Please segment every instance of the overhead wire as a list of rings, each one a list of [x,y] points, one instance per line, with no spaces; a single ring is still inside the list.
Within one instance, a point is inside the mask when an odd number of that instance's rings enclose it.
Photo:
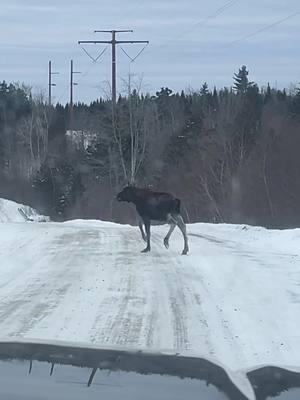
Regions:
[[[186,30],[178,36],[175,38],[178,39],[197,28],[204,26],[206,23],[213,19],[222,14],[228,9],[240,1],[241,0],[231,0],[221,6],[222,7],[220,7],[212,13],[210,14],[202,20],[193,24],[190,28]]]
[[[151,51],[153,51],[156,49],[168,46],[172,42],[181,38],[188,33],[189,33],[195,29],[195,28],[204,26],[206,23],[224,13],[225,11],[233,6],[241,0],[230,0],[225,3],[220,7],[203,19],[195,23],[188,29],[172,38],[167,39],[165,42],[155,48],[154,50],[153,46],[152,49],[148,51],[148,55]]]
[[[97,62],[100,59],[107,49],[107,46],[102,50],[96,58],[93,57],[84,47],[80,45],[81,48],[85,53],[93,62]]]
[[[225,44],[225,46],[229,46],[234,45],[238,43],[253,37],[276,26],[281,24],[290,19],[300,14],[300,11],[298,11],[278,20],[259,29],[255,31],[240,38],[228,43],[229,44]]]
[[[158,48],[165,47],[171,42],[183,36],[198,27],[203,26],[209,21],[215,18],[223,13],[235,4],[241,0],[230,0],[217,9],[211,14],[202,20],[195,23],[187,30],[173,38],[168,39],[166,42],[158,46]],[[122,52],[130,59],[129,70],[130,72],[130,66],[139,56],[146,48],[148,46],[148,42],[138,53],[135,57],[131,57],[123,47],[121,47]],[[97,62],[99,58],[103,55],[107,48],[106,48],[95,58],[82,46],[80,46],[85,53],[93,62],[93,63]],[[86,74],[87,72],[80,77],[83,78]],[[150,51],[153,51],[153,47]]]
[[[108,47],[107,45],[99,54],[96,58],[90,57],[92,60],[92,62],[82,75],[80,77],[81,80],[89,73],[92,68],[101,58],[104,54]]]
[[[167,46],[172,42],[181,38],[185,35],[196,29],[204,26],[208,22],[219,16],[239,2],[241,0],[230,0],[217,9],[202,20],[195,23],[188,29],[172,38],[170,38],[165,42],[160,45],[153,48],[146,53],[148,53],[159,48]],[[223,45],[226,46],[231,46],[255,36],[276,26],[283,23],[288,20],[300,14],[300,10],[280,19],[257,30],[240,38]],[[86,54],[92,61],[92,63],[87,70],[82,76],[81,74],[81,79],[87,74],[96,62],[100,59],[107,49],[107,47],[95,58],[89,54],[87,50],[82,46],[81,47]],[[144,51],[148,45],[148,42],[138,53],[135,57],[131,57],[125,49],[120,45],[122,52],[130,59],[129,66],[129,71],[131,70],[130,66],[140,55]]]
[[[231,7],[241,0],[231,0],[220,7],[201,21],[194,24],[188,29],[182,33],[173,38],[169,39],[164,43],[156,47],[155,49],[165,47],[173,41],[179,39],[196,28],[204,26],[207,22],[211,20],[224,13],[227,9]],[[299,15],[300,11],[297,11],[293,13],[261,28],[238,39],[232,41],[222,46],[226,47],[232,46],[238,43],[253,37],[285,22]],[[151,51],[155,50],[152,48]],[[149,55],[149,50],[148,53]]]
[[[123,53],[128,57],[130,61],[128,67],[128,75],[130,80],[131,78],[132,73],[131,66],[135,61],[142,53],[146,48],[149,44],[150,43],[146,43],[146,45],[139,51],[135,57],[131,57],[123,47],[121,45],[120,47]]]
[[[84,73],[80,75],[80,78],[78,83],[80,83],[84,77],[88,75],[92,68],[94,67],[104,54],[108,47],[107,45],[99,54],[97,57],[92,59],[93,58],[89,57],[93,60],[92,61],[89,66],[85,71]]]
[[[223,13],[232,6],[240,1],[241,0],[230,0],[217,9],[212,13],[202,20],[197,22],[194,24],[187,30],[173,38],[169,39],[164,43],[156,47],[155,49],[164,47],[168,45],[173,41],[178,39],[198,27],[203,26],[210,20],[211,20],[215,18]],[[130,59],[129,66],[129,74],[131,74],[131,65],[139,56],[146,48],[148,46],[148,42],[140,51],[136,56],[132,58],[125,49],[121,46],[121,49],[124,54]],[[150,52],[154,50],[153,47],[150,51]],[[149,50],[148,53],[149,55]]]
[[[142,53],[146,48],[147,47],[149,43],[145,43],[147,44],[138,52],[136,56],[132,58],[125,50],[121,45],[120,47],[123,52],[131,61],[132,62],[134,62]]]

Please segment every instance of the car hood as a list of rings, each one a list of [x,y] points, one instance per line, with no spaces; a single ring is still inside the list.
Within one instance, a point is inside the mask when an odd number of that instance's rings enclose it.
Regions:
[[[166,392],[170,398],[175,399],[182,392],[187,399],[193,399],[200,395],[207,400],[218,400],[231,399],[235,400],[254,399],[260,400],[278,396],[287,390],[298,390],[300,386],[300,371],[274,366],[259,366],[247,371],[231,371],[214,361],[196,356],[185,355],[164,351],[135,351],[123,348],[108,348],[82,344],[72,344],[64,342],[28,341],[0,341],[0,375],[5,378],[1,386],[0,392],[9,393],[14,398],[30,399],[41,398],[47,387],[53,399],[64,399],[69,398],[76,399],[76,395],[88,395],[90,399],[97,398],[105,389],[106,399],[116,399],[121,397],[125,399],[137,399],[144,398],[163,399]],[[145,392],[151,393],[145,398]],[[295,399],[300,397],[297,391]],[[19,394],[17,388],[22,388]]]

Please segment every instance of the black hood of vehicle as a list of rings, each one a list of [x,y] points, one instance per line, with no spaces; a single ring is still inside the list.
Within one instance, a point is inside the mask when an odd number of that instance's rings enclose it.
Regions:
[[[38,399],[51,399],[55,400],[89,398],[89,400],[104,398],[108,400],[122,399],[126,400],[169,399],[175,400],[183,398],[187,400],[201,399],[210,400],[244,400],[248,398],[232,381],[224,369],[208,360],[202,358],[135,351],[129,351],[37,343],[13,342],[0,342],[0,398],[37,400]],[[266,367],[250,371],[247,375],[257,399],[262,400],[277,396],[288,390],[293,389],[295,394],[295,400],[300,398],[300,374],[275,367]]]

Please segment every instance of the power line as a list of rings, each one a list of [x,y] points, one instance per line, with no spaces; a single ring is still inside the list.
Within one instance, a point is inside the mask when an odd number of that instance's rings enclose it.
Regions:
[[[95,33],[101,32],[102,33],[110,33],[112,36],[110,41],[100,41],[96,40],[92,41],[91,40],[87,41],[78,41],[79,44],[85,43],[102,44],[110,44],[112,48],[112,101],[113,111],[116,104],[116,45],[121,44],[128,44],[145,43],[149,43],[149,41],[133,40],[126,40],[128,41],[120,40],[116,40],[116,34],[119,33],[130,32],[134,32],[131,30],[96,30]]]
[[[179,39],[188,33],[189,33],[195,29],[195,28],[204,26],[207,22],[211,20],[224,13],[227,9],[231,8],[234,4],[238,3],[241,0],[231,0],[227,2],[203,19],[202,20],[195,23],[188,29],[181,33],[169,39],[164,43],[155,48],[161,48],[167,46],[172,42]],[[152,49],[148,51],[148,53],[154,50],[153,47]]]
[[[193,24],[192,26],[177,37],[177,39],[183,36],[192,31],[196,28],[204,26],[207,22],[213,19],[222,14],[228,9],[240,1],[241,0],[230,0],[222,6],[220,7],[211,14],[202,20],[198,22]]]
[[[131,61],[132,62],[134,62],[139,56],[146,48],[148,46],[148,42],[137,54],[135,57],[131,57],[125,50],[121,45],[120,47],[123,52]]]
[[[289,15],[288,16],[276,21],[273,23],[265,26],[257,30],[238,39],[231,42],[224,46],[230,46],[238,43],[242,41],[246,40],[259,34],[276,26],[296,16],[300,14],[300,10],[296,12]]]
[[[96,62],[100,59],[107,49],[107,47],[104,48],[95,59],[83,46],[80,46],[87,56],[94,62]]]
[[[81,76],[81,80],[87,75],[99,60],[101,59],[102,55],[104,55],[105,51],[107,50],[108,46],[102,51],[101,52],[97,57],[92,59],[93,60],[89,66]]]

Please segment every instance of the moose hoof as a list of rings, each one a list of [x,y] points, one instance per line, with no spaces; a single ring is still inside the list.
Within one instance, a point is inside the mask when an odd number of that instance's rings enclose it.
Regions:
[[[164,245],[167,250],[169,247],[169,243],[167,239],[164,239]]]
[[[184,249],[181,254],[183,255],[187,255],[188,253],[188,249]]]
[[[141,253],[145,253],[150,252],[150,248],[145,248],[145,249],[141,251]]]

